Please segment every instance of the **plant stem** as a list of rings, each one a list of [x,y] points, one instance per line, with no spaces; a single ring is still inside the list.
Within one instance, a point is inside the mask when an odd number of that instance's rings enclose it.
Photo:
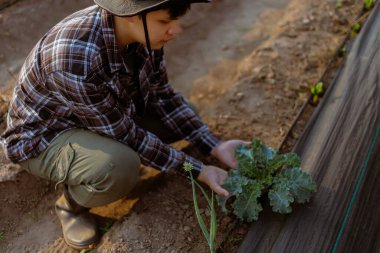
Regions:
[[[191,173],[190,172],[190,176],[192,187],[193,199],[195,212],[198,222],[198,223],[205,238],[206,239],[209,246],[210,250],[211,253],[215,253],[216,252],[215,247],[215,241],[217,229],[217,222],[215,209],[214,204],[214,193],[212,190],[211,200],[201,185],[197,182],[194,179]],[[201,216],[197,199],[196,193],[196,189],[196,185],[201,191],[207,202],[209,211],[211,215],[210,220],[210,231],[208,231],[202,216]]]

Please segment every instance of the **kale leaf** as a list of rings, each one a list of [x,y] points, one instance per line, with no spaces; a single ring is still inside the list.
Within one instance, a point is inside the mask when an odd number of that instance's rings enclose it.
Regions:
[[[288,213],[292,211],[291,205],[295,200],[299,203],[304,203],[310,201],[311,196],[317,189],[316,184],[310,175],[300,168],[301,161],[297,154],[293,153],[281,154],[277,154],[277,150],[267,146],[259,140],[254,139],[250,146],[240,146],[236,149],[235,156],[238,161],[238,169],[229,171],[229,178],[224,182],[223,187],[230,192],[229,198],[217,196],[217,202],[225,213],[230,212],[226,206],[231,202],[231,208],[233,212],[239,219],[250,222],[258,219],[259,214],[262,210],[262,206],[259,202],[259,198],[264,192],[268,192],[268,196],[273,212]]]

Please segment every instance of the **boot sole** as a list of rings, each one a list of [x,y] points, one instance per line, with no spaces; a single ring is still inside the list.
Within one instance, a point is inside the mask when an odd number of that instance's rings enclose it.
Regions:
[[[65,243],[70,247],[76,250],[80,250],[78,251],[85,250],[90,250],[94,249],[97,245],[97,243],[95,243],[95,242],[88,245],[79,245],[73,244],[69,242],[64,238]]]

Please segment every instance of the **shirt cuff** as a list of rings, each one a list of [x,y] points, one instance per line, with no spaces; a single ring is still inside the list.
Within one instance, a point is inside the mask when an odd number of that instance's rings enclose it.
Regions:
[[[211,150],[218,145],[221,141],[217,138],[211,133],[210,132],[207,136],[207,140],[206,145],[209,147],[205,148],[205,152],[206,154],[210,154]]]
[[[188,174],[191,173],[193,178],[193,179],[197,179],[203,167],[203,163],[198,160],[187,155],[186,154],[185,160],[178,172],[179,172],[180,175],[190,179],[190,175]],[[186,163],[191,164],[192,166],[192,170],[189,172],[185,171],[184,166],[182,166]]]
[[[212,149],[220,143],[220,140],[213,135],[205,125],[204,128],[196,135],[191,137],[194,137],[190,140],[203,154],[208,155],[209,155]]]

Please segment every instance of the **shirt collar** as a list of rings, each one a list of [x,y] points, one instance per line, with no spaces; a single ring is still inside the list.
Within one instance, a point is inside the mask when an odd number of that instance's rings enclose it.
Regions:
[[[101,23],[102,31],[106,49],[108,59],[111,72],[112,73],[113,73],[119,70],[122,66],[122,61],[119,47],[116,42],[116,37],[114,27],[114,23],[112,14],[111,14],[105,10],[100,8],[101,18]]]
[[[126,54],[128,46],[123,49],[119,47],[116,41],[116,37],[115,33],[113,15],[105,10],[100,8],[101,14],[101,25],[104,39],[106,48],[107,55],[111,72],[114,73],[122,69],[127,72],[132,72],[134,71],[125,64],[123,58],[128,57],[128,55]],[[138,59],[139,66],[142,66],[144,62],[149,61],[149,55],[147,49],[141,44],[137,44],[139,45],[135,48],[136,56]],[[153,57],[155,57],[157,53],[153,49]]]

